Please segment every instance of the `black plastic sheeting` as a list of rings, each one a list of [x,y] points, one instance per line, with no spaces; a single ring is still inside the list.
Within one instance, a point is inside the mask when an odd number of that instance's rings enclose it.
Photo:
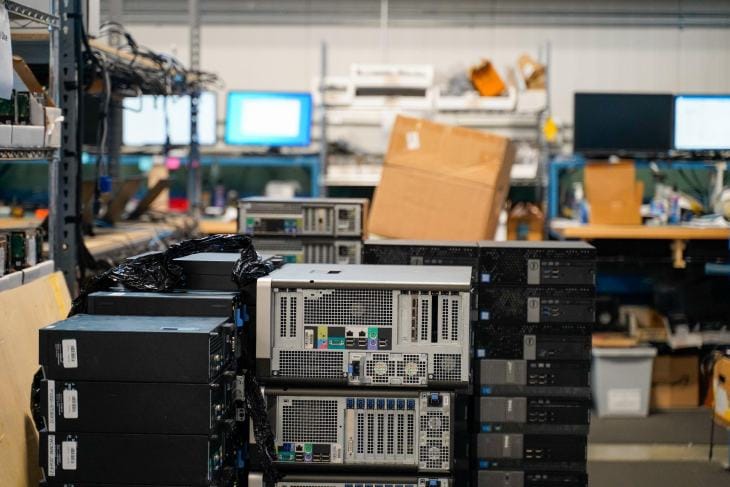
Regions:
[[[165,251],[144,254],[127,260],[121,264],[91,279],[73,302],[69,317],[87,311],[87,296],[95,292],[107,290],[114,286],[122,284],[127,290],[138,291],[163,292],[186,288],[186,277],[182,267],[173,261],[178,258],[202,252],[240,252],[240,257],[234,265],[230,279],[237,285],[242,297],[245,286],[268,274],[278,266],[280,262],[271,259],[263,260],[256,252],[250,237],[243,235],[213,235],[207,237],[189,240],[172,245]],[[252,425],[257,447],[261,449],[263,461],[262,469],[265,477],[268,481],[275,481],[281,478],[274,464],[276,456],[275,440],[266,409],[265,399],[250,366],[251,358],[244,355],[241,360],[249,365],[243,373],[245,384],[244,407]],[[43,375],[37,374],[34,382],[31,405],[36,426],[40,430],[44,425],[40,412],[40,381]]]
[[[276,266],[271,260],[262,260],[256,252],[250,237],[243,235],[213,235],[207,237],[188,240],[172,245],[165,251],[145,254],[127,260],[118,266],[108,270],[87,282],[79,296],[74,300],[69,316],[87,311],[87,296],[92,293],[109,289],[113,286],[119,284],[132,291],[150,291],[162,292],[186,288],[186,279],[182,267],[173,261],[178,258],[202,252],[240,252],[240,258],[235,264],[231,278],[240,288],[271,272]]]

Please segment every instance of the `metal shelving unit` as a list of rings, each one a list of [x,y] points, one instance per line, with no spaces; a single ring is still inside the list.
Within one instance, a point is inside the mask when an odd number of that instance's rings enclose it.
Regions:
[[[11,25],[11,29],[15,27],[28,27],[28,21],[34,26],[43,25],[54,29],[59,27],[59,17],[53,14],[40,11],[11,0],[0,0],[0,3],[4,3],[6,9],[10,15]],[[25,20],[25,25],[21,24]]]

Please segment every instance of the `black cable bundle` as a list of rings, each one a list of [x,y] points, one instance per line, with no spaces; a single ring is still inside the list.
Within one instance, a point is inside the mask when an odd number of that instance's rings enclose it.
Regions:
[[[255,251],[250,236],[234,235],[214,235],[202,238],[188,240],[172,245],[165,251],[147,254],[131,259],[91,279],[74,301],[69,316],[85,312],[87,308],[87,296],[92,293],[109,289],[115,284],[121,284],[126,288],[133,291],[153,291],[163,292],[186,287],[185,277],[182,267],[174,262],[176,258],[203,252],[241,252],[241,258],[236,264],[232,278],[239,286],[255,280],[273,270],[273,265],[261,260]]]

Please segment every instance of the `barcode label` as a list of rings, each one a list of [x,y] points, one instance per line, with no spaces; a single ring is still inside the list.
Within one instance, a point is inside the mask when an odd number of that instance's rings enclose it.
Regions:
[[[234,393],[234,400],[243,401],[245,397],[245,380],[243,375],[237,375],[236,378],[236,385]]]
[[[78,419],[78,390],[66,389],[63,392],[63,412],[64,418],[69,419]]]
[[[48,432],[55,432],[56,426],[56,413],[55,390],[55,380],[47,380],[47,395],[48,415],[47,419],[48,423]]]
[[[62,470],[77,470],[77,441],[62,441]]]
[[[78,368],[77,343],[75,339],[66,339],[62,341],[62,360],[64,368]]]
[[[47,475],[50,477],[55,477],[56,473],[56,450],[55,435],[48,435],[48,456]]]

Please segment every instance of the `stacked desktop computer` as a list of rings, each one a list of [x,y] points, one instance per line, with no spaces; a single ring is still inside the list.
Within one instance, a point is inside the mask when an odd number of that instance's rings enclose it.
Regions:
[[[256,249],[262,253],[282,256],[286,262],[295,263],[351,264],[360,264],[362,241],[367,220],[368,199],[305,198],[275,199],[271,198],[256,197],[239,200],[238,233],[253,236]]]
[[[220,279],[223,290],[210,290],[208,271],[201,276],[191,262],[206,268],[225,262],[230,276],[236,254],[197,254],[197,259],[184,258],[184,266],[188,275],[188,289],[169,292],[132,292],[121,288],[89,294],[86,301],[87,314],[79,314],[40,330],[39,356],[44,376],[36,388],[37,420],[41,429],[40,460],[48,487],[71,486],[75,487],[140,485],[233,486],[236,482],[239,452],[245,448],[245,413],[241,376],[241,326],[245,310],[230,278]]]
[[[595,249],[585,243],[565,242],[479,242],[478,309],[474,335],[476,398],[474,420],[477,430],[473,449],[474,467],[478,468],[476,485],[483,487],[546,487],[550,486],[583,487],[587,485],[586,465],[587,443],[591,407],[590,380],[591,329],[595,318]]]
[[[591,401],[589,384],[591,339],[590,335],[595,313],[595,248],[580,242],[474,242],[384,241],[364,242],[363,262],[368,264],[447,265],[471,265],[473,290],[475,297],[472,316],[474,400],[469,414],[472,436],[469,454],[473,485],[480,487],[583,487],[587,485],[586,464],[586,438],[589,426]]]
[[[269,478],[262,472],[267,459],[261,448],[251,447],[250,487],[363,487],[367,486],[438,487],[466,485],[455,480],[457,460],[466,456],[466,405],[455,402],[455,392],[469,387],[469,329],[471,268],[463,267],[368,266],[288,264],[257,282],[256,374],[263,387],[273,438],[273,464],[281,478]]]

